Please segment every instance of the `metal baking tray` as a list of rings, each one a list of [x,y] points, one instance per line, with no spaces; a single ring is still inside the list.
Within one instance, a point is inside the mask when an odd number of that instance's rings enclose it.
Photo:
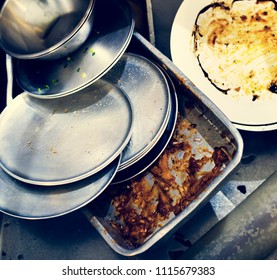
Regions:
[[[139,54],[144,56],[161,66],[171,78],[175,86],[178,98],[178,109],[183,118],[184,118],[196,128],[198,137],[204,142],[204,147],[210,149],[223,146],[227,149],[228,154],[232,156],[223,169],[208,185],[202,193],[177,215],[168,221],[151,235],[139,246],[132,246],[112,227],[110,221],[114,219],[113,214],[110,208],[112,198],[110,194],[114,192],[120,192],[119,187],[112,185],[95,200],[82,210],[91,223],[110,246],[114,250],[118,253],[125,256],[134,256],[144,252],[150,248],[165,241],[186,222],[212,198],[224,185],[236,170],[241,160],[243,151],[243,141],[238,131],[222,112],[197,88],[193,85],[183,73],[166,57],[150,43],[145,39],[139,33],[135,32],[127,51]]]

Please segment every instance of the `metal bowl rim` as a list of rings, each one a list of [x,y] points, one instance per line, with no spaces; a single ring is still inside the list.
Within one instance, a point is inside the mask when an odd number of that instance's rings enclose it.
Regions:
[[[63,45],[65,44],[73,38],[77,33],[86,23],[89,19],[93,12],[95,8],[95,4],[96,0],[89,0],[89,4],[84,15],[83,16],[76,27],[63,39],[59,42],[48,48],[46,50],[33,53],[25,54],[19,54],[9,50],[6,46],[2,39],[1,31],[1,27],[0,30],[0,44],[3,50],[9,55],[18,59],[39,59],[46,58],[52,54],[59,48]],[[8,4],[9,0],[7,0],[3,6],[0,12],[0,19],[1,21],[2,14],[5,8]]]

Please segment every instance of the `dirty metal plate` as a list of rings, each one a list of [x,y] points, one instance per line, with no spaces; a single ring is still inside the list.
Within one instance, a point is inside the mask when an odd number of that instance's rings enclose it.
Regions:
[[[141,174],[149,168],[159,157],[166,148],[170,140],[173,135],[175,127],[177,121],[178,109],[178,101],[177,96],[174,85],[169,76],[166,74],[171,93],[170,104],[170,115],[168,124],[162,136],[146,155],[145,155],[139,160],[127,168],[118,171],[113,180],[111,184],[117,184],[125,182],[132,179],[137,176]]]
[[[46,100],[35,98],[26,93],[17,96],[4,110],[0,117],[0,163],[3,169],[15,178],[28,183],[42,185],[57,185],[71,183],[95,174],[118,157],[129,141],[131,134],[133,116],[131,103],[123,91],[108,82],[100,80],[91,86],[77,93],[57,99],[50,99]]]

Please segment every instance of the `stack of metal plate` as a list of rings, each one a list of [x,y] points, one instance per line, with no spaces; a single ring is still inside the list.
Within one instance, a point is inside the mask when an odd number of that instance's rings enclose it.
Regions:
[[[113,182],[116,183],[128,180],[135,176],[148,166],[147,162],[151,159],[151,161],[157,158],[151,153],[153,149],[162,138],[168,139],[175,125],[177,108],[176,104],[177,102],[174,87],[172,83],[169,86],[170,80],[161,69],[152,62],[144,57],[136,54],[125,53],[119,61],[104,77],[104,78],[118,86],[126,92],[132,103],[134,110],[134,119],[133,132],[129,142],[122,154],[122,160],[115,178]],[[163,144],[162,149],[167,145]],[[172,103],[172,97],[174,100],[173,105]],[[148,160],[144,162],[146,157]]]
[[[110,81],[116,84],[127,93],[134,107],[134,124],[132,136],[126,148],[123,150],[121,163],[118,171],[112,183],[114,184],[123,182],[131,179],[145,171],[158,157],[166,147],[173,133],[176,123],[178,108],[177,104],[178,102],[174,86],[170,78],[167,73],[145,57],[134,54],[126,53],[119,62],[105,77]]]
[[[171,137],[175,126],[177,115],[177,99],[174,87],[168,76],[154,63],[142,56],[126,52],[134,30],[134,23],[130,7],[123,1],[119,6],[116,0],[106,0],[98,4],[94,30],[87,42],[78,50],[66,58],[51,61],[31,60],[14,60],[14,71],[19,85],[23,88],[24,92],[13,99],[0,115],[0,178],[2,191],[0,195],[0,211],[20,218],[33,219],[43,219],[63,215],[78,209],[95,199],[108,185],[128,180],[142,172],[152,164],[165,148]],[[101,16],[108,11],[105,5],[110,5],[113,16]]]

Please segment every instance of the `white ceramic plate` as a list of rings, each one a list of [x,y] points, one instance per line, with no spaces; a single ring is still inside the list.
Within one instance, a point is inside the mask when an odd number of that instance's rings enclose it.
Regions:
[[[229,95],[225,95],[214,86],[212,84],[205,76],[193,52],[193,38],[192,34],[196,18],[199,12],[208,5],[215,2],[212,0],[184,0],[178,10],[174,19],[171,31],[170,45],[172,60],[177,67],[206,95],[214,102],[239,129],[255,131],[263,131],[277,129],[277,94],[272,94],[271,98],[256,100],[254,103],[249,97],[240,97],[235,99]]]

